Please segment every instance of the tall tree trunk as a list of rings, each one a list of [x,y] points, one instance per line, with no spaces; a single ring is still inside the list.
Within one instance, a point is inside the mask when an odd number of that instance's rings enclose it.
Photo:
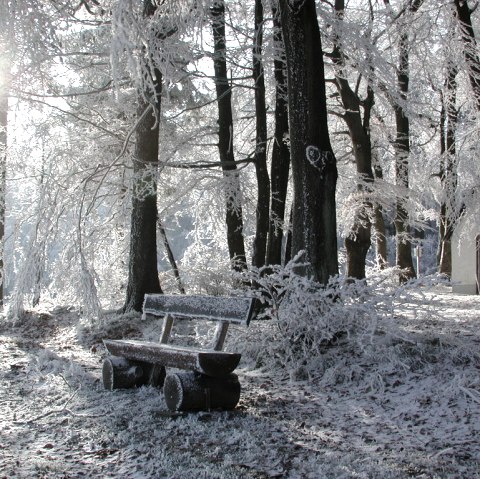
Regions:
[[[456,149],[455,143],[457,119],[456,100],[456,92],[457,86],[456,82],[457,68],[450,61],[447,72],[445,102],[446,124],[444,164],[442,170],[441,180],[444,200],[441,217],[443,221],[443,237],[439,272],[451,276],[452,264],[452,260],[451,239],[454,231],[456,215],[455,198],[458,180],[457,178]]]
[[[292,245],[292,256],[303,250],[309,265],[299,268],[299,273],[310,277],[322,284],[326,284],[331,276],[338,273],[335,194],[337,175],[336,160],[331,147],[327,123],[327,112],[323,55],[319,28],[314,0],[280,0],[280,8],[287,59],[292,172],[294,188],[294,203]]]
[[[211,8],[212,24],[214,43],[214,64],[218,111],[219,139],[218,145],[220,160],[225,181],[229,184],[225,186],[227,240],[230,259],[235,270],[244,270],[246,266],[246,259],[243,232],[243,216],[242,212],[240,183],[234,156],[233,145],[233,118],[231,102],[231,90],[227,76],[225,26],[225,8],[223,0],[217,0]]]
[[[158,276],[156,227],[158,214],[157,209],[157,188],[156,175],[158,168],[159,140],[159,123],[161,106],[162,76],[159,70],[155,70],[155,91],[144,92],[150,103],[145,100],[143,95],[138,94],[139,102],[137,109],[137,114],[139,121],[136,131],[136,140],[133,164],[134,180],[131,221],[129,271],[124,311],[142,311],[144,297],[145,293],[162,293]],[[144,0],[144,16],[150,16],[154,14],[156,7],[152,0]]]
[[[267,166],[267,124],[264,71],[262,59],[263,31],[264,17],[262,0],[255,0],[255,32],[253,52],[253,78],[255,85],[256,136],[255,163],[258,193],[257,197],[256,220],[256,231],[253,246],[252,264],[257,267],[264,266],[266,261],[266,252],[269,221],[270,183]]]
[[[404,108],[409,93],[409,52],[410,44],[406,24],[402,24],[399,42],[399,64],[397,72],[397,88],[401,101],[393,100],[396,124],[396,138],[394,143],[395,155],[395,170],[396,184],[402,192],[397,198],[395,215],[396,241],[396,265],[403,270],[399,278],[402,283],[416,277],[412,256],[412,249],[409,230],[409,221],[407,205],[408,199],[409,177],[410,133],[410,127],[408,115]],[[405,16],[415,14],[423,4],[424,0],[408,0],[405,9],[394,18],[399,21],[403,21]],[[385,5],[389,5],[389,0],[384,0]]]
[[[0,75],[0,310],[4,304],[5,282],[4,253],[5,229],[6,214],[5,213],[6,187],[6,173],[7,151],[8,108],[9,86],[9,81],[10,73],[9,68],[5,68],[7,61],[7,54],[0,52],[0,65],[3,65],[5,69]]]
[[[289,217],[288,228],[285,240],[285,249],[282,264],[285,265],[292,260],[292,235],[293,213],[293,206],[290,211]]]
[[[377,264],[381,269],[385,269],[388,265],[387,242],[385,223],[382,206],[380,203],[376,202],[374,206],[374,224],[375,230],[376,252],[376,256]],[[372,151],[372,159],[375,179],[382,180],[383,178],[383,171],[379,160],[376,154]]]
[[[290,163],[290,151],[286,141],[289,132],[288,119],[287,86],[285,55],[285,49],[282,35],[280,15],[278,8],[278,0],[272,0],[272,12],[274,28],[274,43],[275,47],[274,68],[275,85],[276,89],[275,96],[275,127],[271,161],[271,202],[267,251],[267,264],[274,264],[278,265],[282,263],[282,244],[284,233],[285,212]]]
[[[357,188],[360,193],[371,194],[371,185],[374,179],[372,167],[372,150],[370,136],[370,112],[374,102],[374,92],[369,86],[367,98],[363,103],[364,113],[364,120],[362,117],[360,108],[362,103],[357,93],[351,87],[347,79],[345,68],[344,54],[341,44],[341,40],[337,37],[334,44],[333,57],[335,67],[335,79],[345,112],[343,117],[348,127],[352,143],[358,177]],[[371,244],[371,228],[370,213],[372,209],[371,199],[366,198],[357,208],[352,229],[345,239],[345,243],[347,254],[347,274],[348,278],[365,279],[366,257]],[[344,0],[335,0],[335,10],[339,21],[343,21],[344,7]]]
[[[467,64],[470,83],[474,94],[476,108],[480,113],[480,60],[477,51],[477,47],[475,35],[473,28],[471,16],[471,9],[469,8],[467,0],[454,0],[456,15],[460,23],[460,27],[461,35],[464,46],[463,51],[465,60]]]
[[[396,139],[394,144],[395,150],[395,168],[396,184],[404,193],[397,198],[395,217],[396,239],[396,265],[403,271],[400,275],[400,281],[405,282],[416,277],[415,270],[413,264],[412,251],[409,229],[409,220],[407,207],[409,182],[410,127],[408,115],[401,104],[398,102],[394,105],[396,125]],[[409,44],[408,33],[404,32],[400,36],[399,54],[400,58],[397,79],[399,93],[403,101],[406,101],[409,89]]]
[[[439,176],[443,190],[444,167],[444,160],[446,149],[446,131],[445,127],[446,123],[446,114],[444,92],[440,89],[441,110],[440,115],[440,155]],[[439,237],[436,258],[439,271],[440,271],[440,266],[445,235],[446,213],[446,198],[444,194],[440,203],[439,222],[439,229],[438,233]]]
[[[158,161],[159,135],[159,125],[153,112],[149,111],[138,126],[136,133],[136,141],[134,162],[134,188],[133,192],[130,243],[129,273],[125,311],[141,311],[145,293],[162,293],[159,281],[157,259],[157,247],[156,234],[157,214],[156,172]],[[149,106],[140,96],[138,110],[138,116],[142,115]]]

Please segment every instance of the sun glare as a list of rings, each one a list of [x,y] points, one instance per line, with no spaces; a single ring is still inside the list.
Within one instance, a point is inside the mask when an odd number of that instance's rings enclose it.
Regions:
[[[8,72],[8,68],[6,54],[2,52],[1,54],[0,52],[0,95],[5,95],[6,93],[8,77],[7,72]]]

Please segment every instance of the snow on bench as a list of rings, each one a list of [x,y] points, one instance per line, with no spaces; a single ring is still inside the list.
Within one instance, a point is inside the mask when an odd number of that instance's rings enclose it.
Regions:
[[[257,300],[253,298],[208,296],[197,296],[146,294],[142,314],[163,317],[163,327],[159,343],[136,340],[104,340],[105,347],[112,356],[104,360],[103,369],[103,381],[105,388],[111,390],[138,386],[146,384],[163,387],[166,403],[170,410],[233,409],[239,401],[240,387],[237,376],[232,373],[238,365],[241,358],[241,354],[222,351],[229,325],[233,323],[248,326],[257,311]],[[175,319],[218,322],[210,348],[187,347],[168,344]],[[189,372],[166,374],[166,367],[187,370]]]

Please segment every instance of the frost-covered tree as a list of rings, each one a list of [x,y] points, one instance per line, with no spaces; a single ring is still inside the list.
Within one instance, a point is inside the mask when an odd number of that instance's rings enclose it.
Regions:
[[[468,10],[473,28],[453,29],[466,2],[444,1],[434,10],[435,2],[402,0],[354,2],[285,1],[268,3],[253,0],[197,1],[72,0],[38,2],[21,0],[2,2],[0,8],[15,9],[15,16],[0,16],[0,22],[14,18],[13,52],[10,58],[10,78],[6,267],[12,308],[20,312],[24,306],[46,300],[82,305],[82,310],[93,317],[106,307],[119,307],[126,296],[127,309],[140,309],[144,292],[178,289],[161,256],[165,234],[173,237],[169,256],[187,291],[227,294],[231,285],[231,258],[240,255],[242,266],[282,263],[282,246],[290,253],[288,229],[295,253],[305,249],[307,264],[301,273],[323,283],[338,271],[335,214],[350,257],[347,274],[363,278],[367,272],[370,227],[385,215],[388,230],[392,233],[397,199],[404,221],[396,230],[408,253],[416,243],[415,229],[425,228],[441,208],[441,228],[446,231],[446,204],[453,215],[452,225],[464,206],[474,206],[480,176],[475,158],[479,147],[476,139],[478,110],[472,92],[475,57],[474,29],[478,11]],[[447,82],[449,60],[458,69],[454,82]],[[439,93],[444,94],[445,125],[441,127]],[[441,132],[445,133],[442,155],[438,150]],[[286,226],[292,210],[292,228]],[[268,167],[272,186],[268,193]],[[328,54],[321,54],[322,41]],[[291,152],[292,180],[289,184]]]
[[[218,110],[218,147],[221,165],[225,180],[226,216],[227,240],[230,259],[235,269],[241,270],[246,267],[246,258],[243,234],[243,216],[240,185],[234,153],[234,134],[232,104],[232,93],[227,74],[227,64],[226,57],[227,53],[225,27],[225,5],[223,0],[215,0],[211,7],[211,12],[214,48],[215,87],[216,87]]]
[[[472,22],[472,16],[473,10],[469,5],[467,0],[454,0],[455,12],[459,23],[459,27],[463,44],[463,53],[468,72],[468,76],[475,100],[475,104],[478,111],[480,111],[480,57],[477,48],[477,43]],[[479,7],[477,3],[475,8]]]
[[[292,255],[304,250],[308,264],[302,273],[325,285],[331,276],[338,273],[335,193],[337,177],[336,161],[330,142],[328,126],[325,81],[322,46],[315,4],[313,0],[298,0],[293,1],[281,0],[280,7],[288,73],[288,93],[291,155],[294,193],[292,235]]]
[[[3,306],[4,298],[4,248],[5,226],[5,205],[6,183],[7,140],[8,116],[8,106],[10,75],[10,64],[9,51],[7,47],[7,39],[3,37],[0,41],[0,47],[2,51],[0,54],[0,282],[0,307]],[[5,32],[8,26],[0,24],[0,29]]]
[[[254,161],[256,170],[257,188],[256,229],[252,250],[252,264],[257,267],[263,266],[266,262],[267,240],[269,228],[270,184],[270,179],[268,174],[267,159],[267,119],[264,66],[262,56],[264,24],[264,9],[262,0],[255,0],[254,13],[254,34],[253,57],[253,72],[256,126],[256,144]]]
[[[439,267],[440,272],[450,277],[452,270],[452,257],[451,242],[457,218],[457,210],[456,201],[458,182],[457,173],[458,167],[457,163],[456,150],[457,108],[456,102],[457,92],[457,83],[456,78],[458,71],[457,66],[450,60],[447,69],[447,77],[445,81],[445,88],[441,95],[442,101],[440,128],[441,154],[440,177],[443,194],[443,200],[440,206],[439,231],[440,256]]]
[[[372,203],[371,199],[372,189],[371,185],[374,179],[372,163],[372,146],[370,136],[370,121],[374,100],[374,92],[371,85],[372,79],[367,79],[366,93],[365,98],[360,98],[359,85],[362,80],[361,76],[357,77],[357,87],[353,89],[349,82],[343,45],[344,41],[341,34],[345,29],[343,22],[345,4],[343,0],[335,0],[336,26],[334,36],[334,48],[331,56],[335,66],[335,78],[344,111],[341,115],[348,127],[358,176],[357,185],[358,192],[363,198],[356,207],[356,212],[352,229],[345,239],[345,243],[347,254],[347,276],[352,278],[361,279],[365,278],[366,257],[371,244],[371,229]]]
[[[288,118],[287,80],[285,58],[285,54],[278,0],[272,0],[271,5],[273,21],[273,40],[274,58],[273,62],[275,87],[274,128],[270,170],[271,188],[270,215],[267,248],[267,264],[282,264],[282,245],[284,238],[287,193],[288,187],[290,164],[290,152],[288,142],[289,129]]]
[[[0,4],[0,31],[2,99],[2,132],[4,136],[2,140],[2,183],[5,177],[4,170],[8,169],[14,180],[22,173],[29,162],[31,166],[38,154],[40,137],[29,145],[25,143],[30,120],[38,116],[32,111],[39,105],[49,106],[46,98],[60,98],[54,81],[53,68],[57,66],[56,77],[61,69],[59,58],[62,58],[62,44],[60,39],[71,25],[80,6],[66,0],[54,3],[25,0],[12,1],[6,0]],[[15,284],[9,286],[13,291],[11,314],[17,317],[23,309],[23,297],[26,292],[35,289],[32,283],[38,284],[40,267],[39,263],[43,261],[43,254],[39,253],[33,258],[31,254],[25,255],[30,264],[24,263],[17,267]],[[9,243],[15,242],[17,224],[22,224],[14,216],[18,204],[11,202],[7,204],[7,211],[3,208],[4,200],[2,196],[2,215],[7,214],[7,221],[14,229],[14,234],[9,234]],[[2,251],[2,262],[11,272],[13,262],[21,257],[20,251],[14,256],[7,257],[7,250],[13,246],[6,246]],[[10,147],[8,151],[9,162],[5,164],[7,129]],[[24,234],[37,218],[29,219],[30,226],[22,225],[20,232]],[[32,252],[36,249],[36,243],[32,238],[27,249]],[[2,274],[2,289],[6,286],[7,276]],[[14,196],[23,189],[12,188]],[[36,173],[25,178],[37,177]],[[16,156],[22,151],[23,157]],[[42,216],[43,212],[38,211],[38,216]],[[62,109],[56,104],[57,111]],[[22,184],[14,181],[13,185]],[[3,218],[2,227],[6,224]],[[8,96],[12,100],[9,105]],[[6,192],[3,184],[2,192]],[[15,119],[22,118],[21,122]],[[36,154],[31,153],[36,149]]]
[[[157,184],[156,180],[159,156],[159,125],[161,109],[162,81],[162,74],[156,64],[156,59],[149,58],[149,52],[157,50],[156,43],[161,42],[164,36],[175,30],[173,27],[162,29],[162,20],[155,16],[156,4],[148,0],[144,0],[142,16],[131,5],[132,11],[122,12],[140,24],[137,42],[139,62],[147,64],[151,62],[149,68],[140,64],[140,71],[149,77],[142,82],[137,97],[137,124],[135,130],[135,148],[133,160],[133,169],[134,181],[132,201],[128,279],[124,311],[141,311],[145,293],[162,293],[159,281],[157,254]],[[117,24],[117,28],[128,28],[123,17]],[[143,44],[139,40],[143,40]]]

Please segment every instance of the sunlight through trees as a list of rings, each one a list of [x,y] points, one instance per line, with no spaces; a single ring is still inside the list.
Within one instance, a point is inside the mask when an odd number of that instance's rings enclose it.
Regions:
[[[285,263],[293,256],[303,253],[298,272],[324,285],[335,275],[368,281],[372,270],[396,265],[399,280],[406,281],[419,275],[414,259],[421,258],[421,274],[440,272],[451,275],[451,239],[459,220],[468,212],[478,216],[479,177],[478,11],[472,2],[452,0],[308,1],[171,0],[158,2],[122,0],[49,1],[7,0],[0,6],[0,222],[2,287],[13,318],[45,300],[77,305],[94,318],[109,308],[140,309],[145,292],[170,291],[228,294],[235,288],[255,287],[255,281],[239,280],[237,273]]]

